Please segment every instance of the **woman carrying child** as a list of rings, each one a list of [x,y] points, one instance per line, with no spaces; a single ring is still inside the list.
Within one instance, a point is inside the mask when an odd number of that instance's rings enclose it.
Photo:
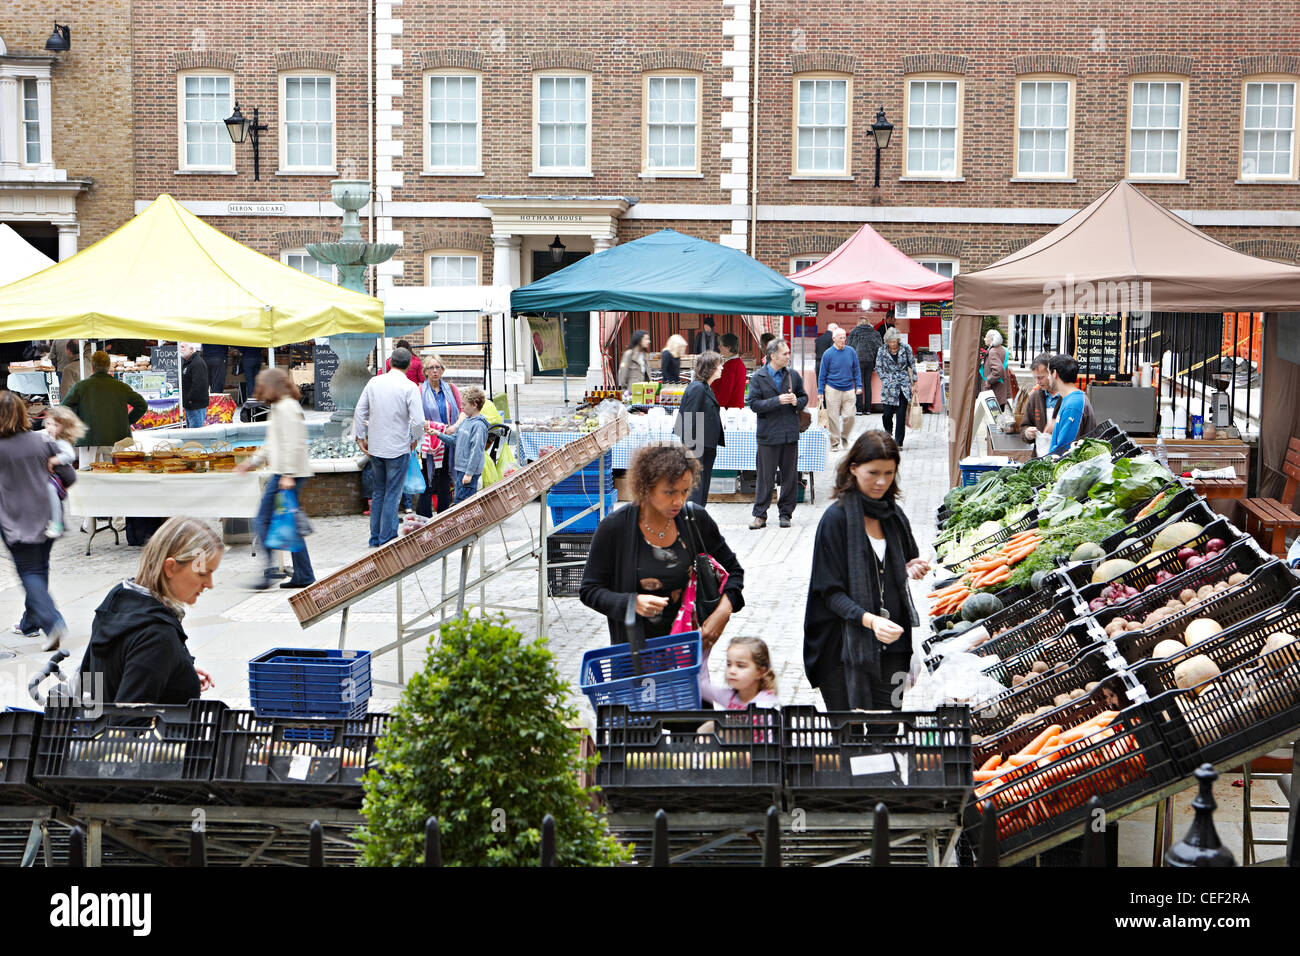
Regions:
[[[50,454],[52,459],[57,459],[58,464],[74,467],[77,459],[77,453],[73,445],[86,434],[86,426],[72,410],[60,405],[48,408],[45,414],[45,425],[43,436],[52,447]],[[45,532],[47,538],[56,538],[62,536],[64,511],[63,500],[67,495],[62,483],[52,474],[47,489],[50,511],[50,517]]]

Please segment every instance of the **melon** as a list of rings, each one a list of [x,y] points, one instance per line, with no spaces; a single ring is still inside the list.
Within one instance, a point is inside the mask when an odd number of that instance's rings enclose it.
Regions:
[[[1151,555],[1155,555],[1183,545],[1195,538],[1203,532],[1204,528],[1194,522],[1186,521],[1179,521],[1171,524],[1160,530],[1152,541]]]
[[[1185,650],[1185,645],[1177,640],[1167,639],[1159,642],[1152,651],[1153,657],[1160,658],[1165,658],[1179,653]]]
[[[1136,566],[1134,562],[1124,559],[1114,558],[1102,562],[1094,571],[1091,580],[1094,584],[1107,582],[1132,569]]]
[[[1087,541],[1079,544],[1070,555],[1069,561],[1088,561],[1097,560],[1105,558],[1105,552],[1100,545],[1095,542]]]
[[[1262,658],[1274,651],[1296,642],[1296,637],[1284,632],[1275,632],[1268,637],[1259,653]],[[1285,659],[1280,661],[1268,661],[1271,670],[1280,670],[1286,668],[1290,662]]]
[[[1190,647],[1219,633],[1223,629],[1217,622],[1209,618],[1198,618],[1189,623],[1184,632],[1183,639],[1186,646]]]

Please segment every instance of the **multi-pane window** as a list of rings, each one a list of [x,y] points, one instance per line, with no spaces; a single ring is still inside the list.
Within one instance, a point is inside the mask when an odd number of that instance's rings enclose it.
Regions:
[[[39,117],[38,90],[37,79],[22,79],[22,135],[24,163],[31,165],[39,164],[41,159],[41,141]]]
[[[588,78],[584,76],[539,76],[537,90],[537,165],[539,170],[587,170],[589,163],[588,155],[589,123],[589,95]]]
[[[655,75],[648,78],[647,101],[647,169],[652,170],[694,170],[697,166],[697,134],[698,86],[696,76],[661,76]]]
[[[1246,82],[1244,115],[1242,177],[1272,177],[1289,178],[1294,175],[1294,155],[1296,82]]]
[[[810,267],[821,259],[821,256],[813,257],[795,257],[792,261],[791,275]]]
[[[951,279],[959,273],[959,261],[954,259],[923,259],[918,260],[920,265],[946,278]],[[951,319],[941,319],[941,351],[947,354],[950,347]]]
[[[428,169],[477,170],[479,166],[479,78],[475,75],[451,75],[435,74],[428,77]]]
[[[1068,170],[1069,108],[1070,86],[1069,81],[1021,81],[1020,86],[1018,125],[1018,149],[1017,176],[1065,176]]]
[[[287,169],[331,169],[334,164],[334,124],[333,77],[323,75],[299,76],[284,76],[284,164]]]
[[[909,175],[953,176],[957,174],[958,98],[958,82],[954,80],[909,80],[907,123],[906,169]]]
[[[823,78],[805,78],[796,81],[796,147],[795,168],[796,174],[825,175],[835,174],[848,175],[848,83],[846,79]]]
[[[232,143],[223,122],[232,112],[232,82],[229,76],[191,75],[183,78],[183,112],[182,119],[184,164],[186,168],[228,169],[233,167]]]
[[[303,250],[302,252],[288,252],[283,254],[283,260],[285,264],[303,273],[314,276],[328,282],[336,283],[335,266],[319,261]]]
[[[1180,174],[1183,113],[1183,81],[1135,81],[1132,86],[1129,175],[1134,176],[1153,176],[1176,177]]]
[[[477,256],[452,254],[434,254],[427,258],[427,285],[432,286],[472,286],[478,284],[479,260]],[[439,318],[433,329],[435,339],[449,343],[460,343],[473,342],[479,340],[479,313],[470,311],[462,312],[439,310]]]

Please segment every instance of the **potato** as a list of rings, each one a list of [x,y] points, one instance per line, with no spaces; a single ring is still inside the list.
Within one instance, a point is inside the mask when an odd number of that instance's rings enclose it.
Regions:
[[[1135,631],[1142,630],[1144,625],[1140,622],[1127,622],[1125,629],[1127,631]]]
[[[1050,706],[1043,705],[1035,710],[1032,716],[1035,717],[1050,713],[1054,708]]]
[[[1075,689],[1070,691],[1068,696],[1070,700],[1075,700],[1084,697],[1088,693],[1084,690],[1075,688]]]
[[[1011,679],[1011,683],[1012,687],[1018,686],[1024,683],[1025,679],[1023,675],[1018,674],[1014,674]]]
[[[1069,693],[1057,695],[1053,699],[1053,704],[1057,707],[1063,706],[1068,703],[1072,699]]]
[[[1178,597],[1181,602],[1185,604],[1196,599],[1197,593],[1188,587],[1179,593]]]
[[[1235,585],[1244,581],[1247,579],[1247,575],[1240,572],[1236,572],[1229,576],[1227,582],[1230,586]]]
[[[1105,628],[1105,633],[1109,636],[1113,636],[1124,629],[1125,621],[1121,618],[1117,617],[1108,622]]]
[[[1052,673],[1059,673],[1064,671],[1068,669],[1068,665],[1064,662],[1057,662],[1052,668]]]
[[[1216,593],[1221,592],[1228,589],[1230,587],[1226,581],[1222,581],[1213,585],[1214,590]]]
[[[1085,692],[1089,693],[1099,686],[1099,682],[1095,681],[1086,683],[1084,688]]]
[[[1039,674],[1047,672],[1049,668],[1048,664],[1041,660],[1037,660],[1031,665],[1031,669],[1034,673]]]
[[[1214,586],[1206,584],[1199,588],[1195,594],[1198,599],[1203,601],[1210,597],[1215,593]]]

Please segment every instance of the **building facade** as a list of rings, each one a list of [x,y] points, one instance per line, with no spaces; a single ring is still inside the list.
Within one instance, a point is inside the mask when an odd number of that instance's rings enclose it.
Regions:
[[[1042,235],[1124,177],[1219,240],[1258,255],[1300,262],[1295,103],[1300,77],[1300,3],[1200,0],[1135,15],[1132,3],[1100,0],[1064,7],[1039,0],[1011,5],[984,0],[917,5],[894,0],[827,8],[809,1],[682,0],[671,8],[574,0],[552,8],[521,0],[318,0],[305,10],[220,4],[183,9],[160,0],[132,2],[135,208],[168,191],[215,225],[270,256],[313,270],[303,245],[338,230],[327,181],[338,176],[372,179],[376,198],[364,216],[375,240],[402,243],[393,261],[377,267],[376,288],[522,285],[554,269],[549,250],[559,238],[565,262],[667,227],[740,248],[782,273],[818,259],[867,222],[916,259],[947,275],[988,265]],[[253,181],[251,146],[230,144],[220,124],[236,103],[268,125],[260,140],[260,180]],[[475,315],[452,312],[434,334],[442,341],[475,341],[485,333]],[[598,370],[600,343],[594,319],[570,315],[572,341],[587,343],[586,366]],[[872,128],[881,111],[894,130],[878,161]]]

